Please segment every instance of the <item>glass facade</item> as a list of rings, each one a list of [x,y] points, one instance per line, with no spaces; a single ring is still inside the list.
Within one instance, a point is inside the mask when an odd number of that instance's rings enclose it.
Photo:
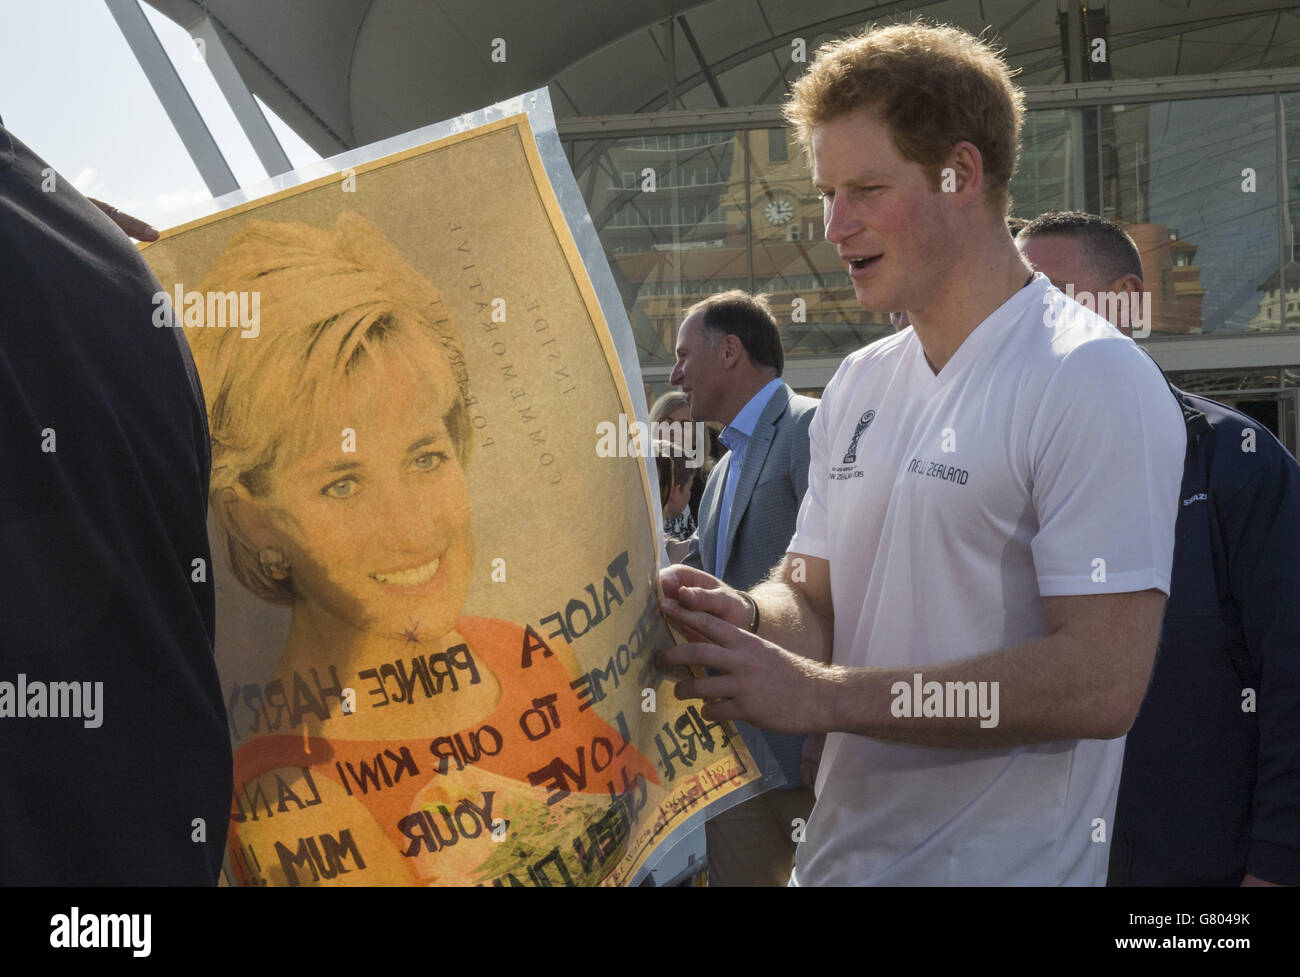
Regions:
[[[781,324],[788,357],[839,357],[889,332],[888,317],[865,312],[855,302],[853,289],[833,247],[824,241],[822,206],[800,151],[791,145],[783,128],[645,135],[598,141],[576,140],[568,143],[568,155],[621,291],[645,366],[672,364],[675,332],[688,307],[706,296],[733,288],[766,293]]]
[[[605,249],[630,316],[643,362],[670,362],[681,309],[708,294],[749,284],[749,250],[743,208],[735,205],[746,193],[744,147],[733,131],[699,131],[673,134],[658,133],[613,140],[574,143],[569,149],[574,171]]]
[[[1204,395],[1229,406],[1257,420],[1275,434],[1292,453],[1296,453],[1300,435],[1297,425],[1297,416],[1300,405],[1300,368],[1280,367],[1268,369],[1251,369],[1224,371],[1199,371],[1171,372],[1167,375],[1173,383],[1185,391]]]
[[[1278,108],[1281,124],[1282,167],[1285,175],[1281,183],[1282,200],[1281,209],[1283,216],[1280,233],[1283,246],[1280,250],[1278,265],[1280,273],[1275,272],[1260,286],[1262,315],[1272,328],[1284,328],[1288,331],[1300,330],[1300,265],[1297,261],[1297,251],[1300,246],[1300,93],[1291,93],[1279,98]]]
[[[1078,209],[1101,214],[1124,224],[1139,246],[1152,302],[1153,338],[1300,331],[1300,268],[1290,268],[1300,216],[1300,95],[1267,92],[1231,97],[1029,110],[1025,124],[1021,164],[1011,186],[1015,216],[1030,218],[1049,210]],[[767,293],[783,328],[788,357],[840,357],[889,332],[888,318],[858,308],[848,278],[824,234],[822,208],[801,153],[781,127],[649,134],[567,144],[570,160],[619,283],[646,367],[671,364],[674,332],[688,306],[707,295],[732,288]],[[1284,159],[1287,181],[1278,181],[1279,159]],[[1281,235],[1279,214],[1289,218]]]
[[[1260,319],[1259,285],[1277,269],[1277,135],[1273,94],[1104,107],[1102,151],[1102,213],[1127,225],[1143,251],[1145,277],[1153,294],[1156,333],[1235,333],[1268,327]]]
[[[1191,388],[1251,407],[1295,450],[1298,353],[1273,341],[1300,333],[1300,73],[1295,72],[1300,20],[1291,9],[1226,9],[1210,0],[1186,0],[1177,13],[1161,2],[1106,3],[1065,0],[939,2],[889,7],[900,18],[916,13],[998,38],[1028,97],[1020,163],[1011,187],[1014,215],[1028,219],[1050,210],[1081,210],[1110,217],[1126,227],[1139,247],[1151,308],[1149,349]],[[782,327],[790,383],[819,390],[844,355],[891,332],[886,316],[862,311],[833,248],[825,242],[822,209],[806,165],[775,110],[821,43],[862,27],[871,11],[835,0],[812,0],[801,6],[713,0],[613,44],[568,68],[552,86],[570,159],[614,271],[635,331],[650,395],[667,390],[675,330],[691,303],[731,287],[766,293]],[[627,116],[616,136],[588,138],[582,116]],[[610,75],[610,66],[657,59],[663,71]],[[648,44],[656,54],[636,61]]]
[[[1016,175],[1011,188],[1014,214],[1025,217],[1055,210],[1087,209],[1089,189],[1096,195],[1096,154],[1086,152],[1087,145],[1096,146],[1095,134],[1089,141],[1085,139],[1084,122],[1095,123],[1095,113],[1079,109],[1045,109],[1027,112],[1022,132],[1022,149]]]

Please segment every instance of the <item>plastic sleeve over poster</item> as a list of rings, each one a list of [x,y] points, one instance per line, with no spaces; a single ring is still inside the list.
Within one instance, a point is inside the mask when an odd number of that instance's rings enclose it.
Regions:
[[[212,447],[209,526],[218,617],[217,656],[236,764],[226,875],[239,884],[585,885],[634,883],[683,829],[759,789],[761,771],[731,726],[704,720],[698,703],[678,702],[654,654],[675,642],[657,606],[661,530],[653,468],[633,446],[613,457],[596,449],[598,424],[648,420],[632,334],[609,268],[564,157],[544,90],[336,158],[214,202],[209,212],[167,232],[143,253],[162,284],[153,324],[184,331],[204,388]]]

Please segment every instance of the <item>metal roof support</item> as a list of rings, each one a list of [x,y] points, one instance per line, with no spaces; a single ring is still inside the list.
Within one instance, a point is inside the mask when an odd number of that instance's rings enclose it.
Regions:
[[[268,175],[275,176],[290,171],[293,167],[265,116],[235,66],[218,29],[211,17],[204,17],[191,31],[192,36],[201,43],[207,65]]]
[[[1286,332],[1288,324],[1287,285],[1286,281],[1288,264],[1294,259],[1288,199],[1289,181],[1287,154],[1288,147],[1284,99],[1279,91],[1274,97],[1275,101],[1274,108],[1276,147],[1277,237],[1279,268],[1279,330]]]
[[[1225,97],[1247,94],[1300,91],[1300,68],[1276,68],[1254,71],[1166,78],[1097,82],[1048,86],[1025,87],[1026,107],[1031,110],[1056,107],[1076,108],[1092,105]],[[780,104],[717,109],[695,109],[673,112],[659,111],[652,114],[627,114],[607,116],[585,116],[558,120],[557,128],[562,139],[607,139],[661,132],[710,131],[722,129],[757,128],[777,128],[785,126]]]
[[[705,78],[720,108],[728,108],[728,103],[726,98],[686,19],[684,15],[679,15],[676,19],[701,71]]]
[[[673,16],[669,16],[664,23],[665,35],[665,64],[668,86],[668,107],[674,110],[679,108],[676,77],[675,28]]]
[[[202,117],[136,0],[103,0],[123,35],[210,192],[215,198],[238,189],[238,184]]]
[[[1082,48],[1083,35],[1082,20],[1079,0],[1065,0],[1067,32],[1067,82],[1082,83],[1088,80],[1084,70],[1084,54]]]

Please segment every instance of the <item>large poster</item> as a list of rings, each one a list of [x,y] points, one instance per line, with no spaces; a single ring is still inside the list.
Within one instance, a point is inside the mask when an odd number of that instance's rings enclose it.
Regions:
[[[527,116],[520,114],[351,168],[178,227],[144,251],[163,287],[154,324],[185,331],[204,387],[212,441],[211,529],[218,614],[217,653],[236,758],[227,877],[240,884],[627,884],[670,834],[704,806],[754,782],[759,774],[738,735],[677,700],[653,656],[673,641],[657,608],[657,523],[645,463],[635,452],[597,453],[598,425],[638,417],[603,311],[541,160]]]

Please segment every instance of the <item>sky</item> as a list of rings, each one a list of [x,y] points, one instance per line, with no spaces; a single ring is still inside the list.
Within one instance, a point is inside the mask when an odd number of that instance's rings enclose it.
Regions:
[[[0,0],[0,115],[8,129],[85,194],[101,199],[162,229],[173,223],[167,217],[211,196],[103,0]],[[250,186],[268,177],[187,32],[144,3],[144,11],[240,185]],[[262,109],[295,168],[321,158],[263,105]]]

